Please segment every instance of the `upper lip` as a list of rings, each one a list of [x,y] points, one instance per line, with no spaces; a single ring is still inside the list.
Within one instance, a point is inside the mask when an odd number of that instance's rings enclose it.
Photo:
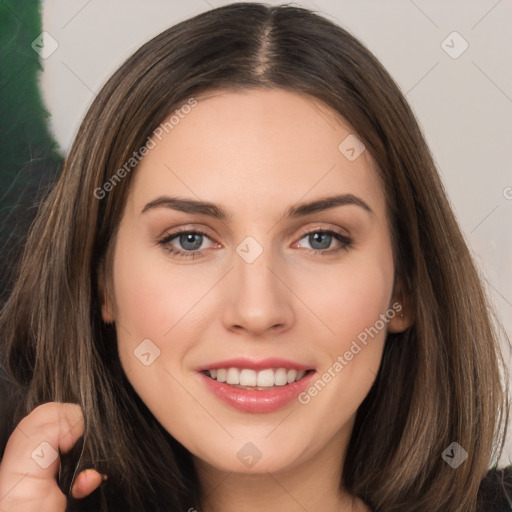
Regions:
[[[302,370],[309,370],[313,368],[290,360],[278,358],[269,358],[258,360],[254,360],[246,358],[235,358],[233,359],[225,360],[216,362],[199,367],[198,372],[215,369],[232,368],[237,368],[258,370],[262,370],[272,368],[280,368]]]

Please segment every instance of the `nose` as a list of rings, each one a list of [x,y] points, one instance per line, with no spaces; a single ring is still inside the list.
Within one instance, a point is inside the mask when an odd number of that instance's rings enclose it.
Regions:
[[[254,261],[249,263],[237,254],[234,255],[233,269],[229,274],[228,294],[223,315],[223,321],[226,328],[232,331],[243,331],[254,336],[261,336],[267,333],[274,333],[281,332],[290,328],[294,321],[294,313],[292,305],[293,294],[286,284],[286,273],[284,265],[279,265],[273,258],[270,250],[266,250]]]

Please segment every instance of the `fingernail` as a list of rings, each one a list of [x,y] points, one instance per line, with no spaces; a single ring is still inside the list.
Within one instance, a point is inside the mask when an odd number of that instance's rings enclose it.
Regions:
[[[72,497],[79,499],[84,497],[92,491],[84,492],[84,485],[86,485],[87,479],[87,475],[92,472],[97,473],[100,477],[102,482],[108,479],[108,475],[99,473],[92,468],[87,468],[79,473],[76,478],[71,490]]]

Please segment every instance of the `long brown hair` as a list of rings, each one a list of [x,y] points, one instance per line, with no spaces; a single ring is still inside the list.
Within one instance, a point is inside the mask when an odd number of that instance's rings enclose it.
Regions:
[[[396,273],[413,325],[401,334],[388,334],[381,367],[373,387],[358,410],[340,484],[364,500],[374,511],[399,512],[476,511],[478,487],[485,473],[502,450],[508,414],[507,392],[500,378],[502,360],[497,337],[479,275],[448,202],[432,158],[414,116],[396,84],[375,57],[348,32],[324,18],[300,7],[239,3],[212,10],[170,28],[144,45],[116,71],[95,99],[83,121],[56,186],[42,206],[29,236],[13,292],[1,313],[2,363],[19,390],[19,404],[9,428],[38,404],[49,401],[76,402],[83,407],[85,418],[82,464],[91,463],[110,476],[101,493],[106,504],[111,492],[126,500],[123,510],[184,510],[200,504],[201,493],[189,453],[161,427],[131,387],[122,370],[117,352],[115,330],[101,320],[98,293],[98,272],[102,265],[109,276],[108,250],[113,244],[134,170],[128,170],[100,200],[97,191],[123,167],[168,114],[202,92],[219,88],[246,89],[257,87],[281,88],[320,100],[346,118],[377,163],[387,201],[394,247]],[[442,452],[454,441],[467,451],[468,459],[455,470],[442,459]]]

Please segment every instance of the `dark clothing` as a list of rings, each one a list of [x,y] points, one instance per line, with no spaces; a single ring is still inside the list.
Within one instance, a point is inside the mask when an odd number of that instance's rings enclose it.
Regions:
[[[481,484],[479,494],[479,512],[508,512],[512,511],[512,465],[500,470],[490,470]]]
[[[512,465],[505,468],[497,470],[490,470],[486,476],[482,481],[478,497],[478,512],[512,512]],[[94,499],[92,495],[89,499],[76,501],[71,504],[69,510],[75,512],[97,512],[99,509],[99,500]],[[108,501],[113,504],[108,508],[109,512],[127,512],[123,505],[119,510],[116,500]],[[150,512],[150,510],[139,511],[142,512]]]

